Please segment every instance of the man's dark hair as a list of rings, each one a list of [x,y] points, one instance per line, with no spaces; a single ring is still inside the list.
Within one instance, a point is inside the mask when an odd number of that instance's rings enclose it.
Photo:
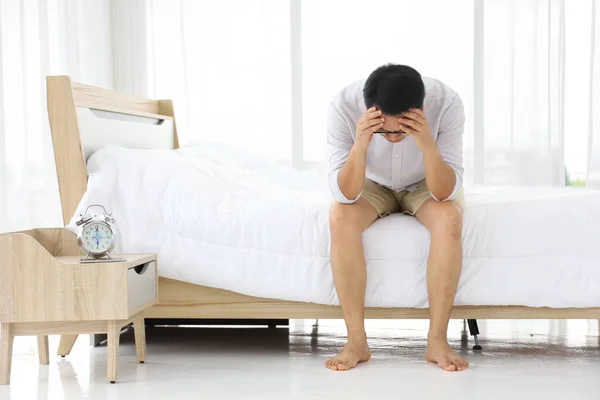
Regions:
[[[379,67],[369,75],[364,86],[363,92],[365,104],[368,109],[376,105],[383,114],[392,115],[397,115],[412,108],[421,108],[424,102],[425,92],[424,84],[420,73],[411,67],[404,65],[387,64]]]

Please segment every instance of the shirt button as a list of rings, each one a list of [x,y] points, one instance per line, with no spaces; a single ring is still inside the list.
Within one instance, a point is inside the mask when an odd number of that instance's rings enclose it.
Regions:
[[[395,158],[398,158],[399,156],[400,155],[396,153],[395,156]]]

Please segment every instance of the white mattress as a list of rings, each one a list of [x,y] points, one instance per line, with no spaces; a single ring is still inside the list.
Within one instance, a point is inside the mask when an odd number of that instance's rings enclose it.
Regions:
[[[177,151],[157,150],[131,150],[110,146],[95,153],[89,161],[89,186],[79,208],[95,203],[104,204],[116,217],[119,241],[115,252],[158,252],[160,276],[261,297],[338,305],[330,267],[328,220],[330,197],[324,176],[315,172],[300,172],[261,160],[222,145],[192,145]],[[600,192],[576,188],[502,188],[467,189],[464,219],[464,263],[456,300],[456,305],[514,305],[560,307],[600,307]],[[394,215],[375,222],[363,235],[368,268],[366,306],[387,307],[427,307],[425,271],[429,244],[429,233],[414,217]]]

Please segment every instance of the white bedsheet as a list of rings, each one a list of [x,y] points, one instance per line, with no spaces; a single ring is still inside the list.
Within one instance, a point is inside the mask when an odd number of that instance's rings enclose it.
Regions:
[[[89,185],[78,212],[88,204],[101,203],[113,212],[117,222],[119,241],[115,252],[157,252],[159,259],[159,274],[165,277],[261,297],[338,305],[330,268],[328,218],[330,199],[325,177],[314,172],[301,172],[266,162],[224,145],[190,145],[177,151],[155,150],[131,150],[110,146],[96,152],[88,162]],[[600,307],[600,192],[576,188],[472,188],[467,191],[464,221],[464,263],[456,300],[457,305],[513,305],[561,307]],[[425,274],[429,243],[429,233],[414,217],[394,215],[377,221],[363,235],[368,268],[366,306],[389,307],[427,307]]]

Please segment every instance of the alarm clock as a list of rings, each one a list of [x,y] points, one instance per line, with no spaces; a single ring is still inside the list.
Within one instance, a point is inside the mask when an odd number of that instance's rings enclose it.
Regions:
[[[101,205],[91,205],[86,208],[84,213],[80,215],[80,219],[75,224],[80,227],[77,237],[78,245],[87,256],[80,262],[107,262],[124,261],[124,259],[111,258],[109,254],[115,246],[116,239],[113,227],[115,221],[111,214]],[[89,214],[88,210],[93,207],[101,207],[104,213],[94,214]]]

